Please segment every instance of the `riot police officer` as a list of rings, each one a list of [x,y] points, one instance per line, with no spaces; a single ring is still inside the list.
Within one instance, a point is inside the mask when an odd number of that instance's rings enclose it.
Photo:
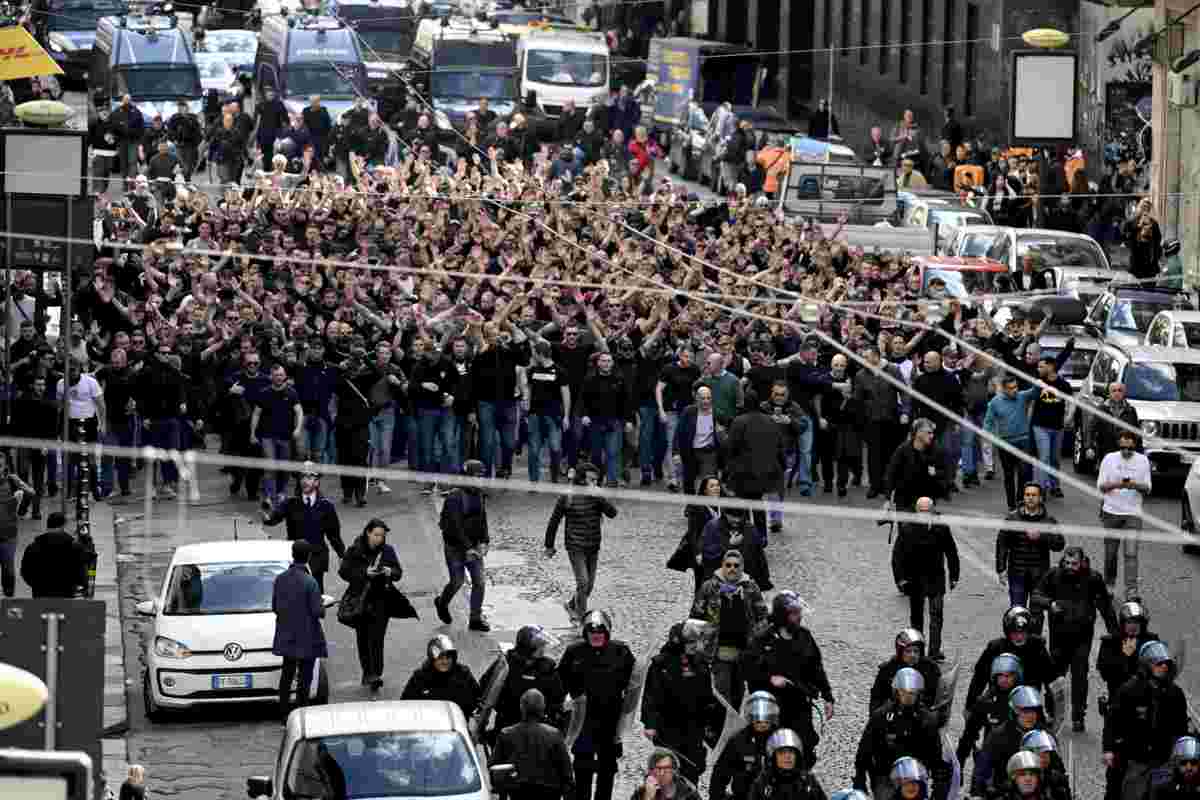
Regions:
[[[724,709],[714,694],[712,674],[707,661],[707,651],[700,628],[709,624],[696,620],[689,620],[672,625],[666,642],[647,668],[641,710],[641,716],[645,736],[657,746],[670,749],[679,757],[681,774],[695,784],[707,768],[705,741],[717,742],[724,720]]]
[[[754,780],[765,765],[766,744],[771,734],[778,728],[780,716],[779,704],[769,692],[759,691],[750,696],[744,714],[748,725],[731,737],[719,755],[710,779],[709,800],[727,800],[746,797]]]
[[[1023,673],[1020,659],[1009,653],[1004,653],[993,659],[989,686],[966,714],[966,723],[956,749],[960,766],[964,766],[967,756],[974,752],[981,734],[985,741],[990,733],[1003,725],[1010,718],[1009,697],[1013,689],[1022,683]]]
[[[745,657],[745,671],[749,691],[767,690],[776,696],[781,708],[781,726],[795,731],[805,743],[803,755],[814,760],[804,766],[810,770],[815,762],[819,737],[812,723],[811,706],[820,698],[824,700],[825,719],[832,719],[835,709],[835,701],[824,667],[820,649],[810,631],[802,625],[804,603],[794,591],[784,590],[774,596],[769,627],[754,640]]]
[[[811,754],[806,754],[804,739],[791,729],[781,728],[773,733],[767,740],[767,759],[765,767],[755,780],[748,796],[748,800],[823,800],[826,796],[818,781],[805,765],[815,760]]]
[[[495,722],[492,732],[493,736],[505,728],[523,720],[519,702],[528,690],[536,689],[541,693],[545,709],[542,715],[549,724],[564,727],[563,708],[566,693],[553,660],[544,655],[551,638],[541,625],[526,625],[519,629],[512,648],[497,658],[484,674],[481,680],[485,699],[492,695],[492,682],[500,678],[503,682],[494,699],[492,707],[483,709],[481,715],[494,710]],[[483,719],[479,721],[481,731],[486,728],[488,720]]]
[[[1197,800],[1200,796],[1200,740],[1192,736],[1178,738],[1174,746],[1171,758],[1171,775],[1167,783],[1157,786],[1151,794],[1151,800]]]
[[[997,799],[1010,800],[1050,800],[1054,796],[1048,792],[1045,782],[1045,772],[1042,768],[1038,754],[1027,750],[1021,750],[1011,756],[1007,762],[1008,785],[1004,791],[996,795]]]
[[[927,800],[930,796],[930,783],[929,772],[921,762],[915,758],[906,756],[898,759],[894,763],[890,772],[891,792],[880,796],[889,800]]]
[[[1186,696],[1175,683],[1177,667],[1166,644],[1160,641],[1152,641],[1142,645],[1139,651],[1139,673],[1122,687],[1114,698],[1105,723],[1102,742],[1106,766],[1122,765],[1125,770],[1121,794],[1123,800],[1141,800],[1149,795],[1151,772],[1166,764],[1178,739],[1189,734]]]
[[[1101,678],[1105,681],[1107,692],[1099,698],[1099,707],[1102,719],[1107,717],[1111,698],[1115,698],[1123,685],[1137,674],[1139,668],[1138,653],[1141,646],[1150,641],[1157,641],[1160,637],[1148,629],[1148,613],[1143,603],[1136,599],[1123,603],[1117,613],[1118,629],[1116,635],[1105,635],[1101,639],[1096,666]],[[1106,785],[1105,800],[1119,800],[1124,776],[1124,767],[1120,762],[1106,768]]]
[[[478,707],[481,697],[480,687],[469,666],[459,661],[456,647],[448,636],[440,633],[427,643],[427,659],[411,676],[402,693],[402,699],[431,700],[445,700],[457,703],[468,720]]]
[[[1031,686],[1019,686],[1011,692],[1009,699],[1010,719],[1002,726],[994,730],[985,740],[983,747],[976,755],[971,787],[973,795],[1002,794],[1008,790],[1008,775],[1004,767],[1015,752],[1019,752],[1024,736],[1031,731],[1044,727],[1046,722],[1041,692]]]
[[[990,676],[990,667],[994,658],[1003,653],[1011,653],[1020,659],[1024,675],[1023,684],[1041,691],[1054,680],[1056,673],[1043,638],[1033,633],[1034,621],[1032,613],[1023,606],[1013,606],[1006,611],[1002,619],[1004,636],[989,641],[975,666],[966,699],[966,709],[970,709],[987,687]]]
[[[926,656],[925,649],[926,644],[923,634],[915,628],[907,628],[899,632],[895,639],[895,655],[890,659],[880,664],[870,695],[869,712],[876,710],[893,697],[892,680],[897,672],[906,667],[915,669],[921,674],[929,691],[922,694],[921,700],[928,706],[934,702],[941,679],[941,671],[936,662]]]
[[[580,732],[572,747],[577,798],[581,800],[611,800],[618,761],[623,752],[618,732],[623,707],[637,661],[627,644],[612,638],[612,619],[605,611],[593,610],[584,615],[581,625],[582,640],[568,646],[558,663],[558,673],[568,693],[575,703],[575,712],[584,714]],[[581,710],[579,700],[585,697],[586,701]]]
[[[865,791],[869,786],[876,797],[887,795],[891,767],[899,757],[912,756],[927,764],[932,764],[937,772],[934,782],[935,797],[941,800],[947,796],[950,774],[941,755],[941,743],[936,716],[919,702],[925,687],[924,676],[910,666],[897,671],[892,683],[892,699],[873,711],[860,739],[855,761],[854,788]]]
[[[492,757],[493,763],[513,764],[516,773],[507,777],[500,785],[502,796],[522,800],[562,800],[563,796],[570,797],[573,789],[573,774],[570,756],[561,732],[543,721],[546,708],[545,698],[537,688],[530,688],[518,700],[522,721],[514,725],[507,726],[500,731]]]
[[[1041,769],[1042,789],[1048,800],[1072,800],[1069,779],[1065,766],[1057,749],[1057,739],[1047,731],[1038,729],[1027,733],[1021,740],[1021,750],[1032,752],[1038,755]]]

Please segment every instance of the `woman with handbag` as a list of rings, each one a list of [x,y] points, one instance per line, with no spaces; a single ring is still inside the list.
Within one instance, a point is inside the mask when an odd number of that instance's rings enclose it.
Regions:
[[[384,641],[393,604],[392,593],[400,594],[392,584],[400,580],[403,571],[394,548],[385,542],[389,527],[378,518],[369,520],[361,534],[347,550],[340,563],[339,574],[349,585],[339,607],[338,620],[355,628],[357,649],[363,672],[362,684],[377,692],[382,685]]]
[[[693,574],[694,582],[694,601],[698,601],[701,587],[707,578],[702,561],[702,537],[705,527],[709,521],[719,518],[720,514],[719,501],[723,493],[722,483],[716,475],[709,474],[700,480],[697,493],[701,502],[687,505],[684,512],[687,522],[687,528],[667,565],[671,569],[683,572],[690,570]]]

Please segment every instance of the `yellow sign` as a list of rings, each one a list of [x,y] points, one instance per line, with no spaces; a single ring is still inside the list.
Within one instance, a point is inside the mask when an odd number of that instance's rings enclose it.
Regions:
[[[0,80],[4,81],[46,75],[62,75],[63,71],[30,34],[25,28],[19,26],[0,29]]]

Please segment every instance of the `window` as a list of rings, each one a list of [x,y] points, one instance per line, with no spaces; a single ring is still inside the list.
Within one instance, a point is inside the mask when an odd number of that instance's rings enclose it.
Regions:
[[[890,27],[890,7],[892,0],[880,0],[880,45],[878,66],[880,75],[887,75],[891,50]]]
[[[288,569],[288,564],[281,562],[244,562],[240,563],[195,564],[179,564],[173,570],[168,589],[164,614],[168,616],[185,616],[240,613],[267,613],[271,611],[275,577]]]
[[[945,0],[944,11],[944,23],[942,35],[942,47],[941,82],[942,104],[949,105],[953,104],[952,81],[952,72],[954,53],[954,47],[952,43],[956,37],[955,24],[956,26],[955,13],[956,0]]]
[[[1155,318],[1147,332],[1146,344],[1154,346],[1163,346],[1167,344],[1167,335],[1171,327],[1171,322],[1169,317],[1159,315]]]
[[[912,0],[900,0],[900,46],[897,53],[899,80],[902,84],[908,82],[908,48],[911,37],[911,26]]]
[[[472,794],[479,791],[482,783],[469,749],[459,734],[446,731],[406,731],[356,734],[303,740],[294,751],[286,779],[284,794],[291,797],[356,799],[375,797],[440,797]]]
[[[860,0],[860,41],[861,47],[859,51],[859,64],[864,66],[869,63],[870,55],[871,51],[868,47],[870,43],[871,7],[871,0]]]
[[[932,46],[930,42],[934,39],[933,26],[933,12],[934,0],[923,0],[922,7],[922,19],[920,53],[920,84],[919,88],[922,95],[928,94],[929,75],[932,56]]]
[[[968,117],[974,115],[975,101],[975,73],[977,66],[977,40],[980,36],[979,25],[979,11],[977,6],[969,3],[966,10],[966,40],[964,52],[965,61],[964,66],[964,80],[963,115]]]
[[[1127,385],[1128,400],[1160,401],[1167,402],[1200,402],[1200,365],[1163,362],[1150,363],[1131,363],[1126,366],[1123,382]]]
[[[1092,382],[1093,380],[1092,392],[1094,396],[1101,397],[1107,395],[1108,377],[1109,366],[1112,359],[1108,354],[1100,353],[1095,357],[1092,370]]]

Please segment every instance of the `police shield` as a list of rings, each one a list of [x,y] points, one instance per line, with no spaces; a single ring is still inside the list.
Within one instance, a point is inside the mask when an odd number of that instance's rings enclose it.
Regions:
[[[939,728],[943,728],[948,724],[952,710],[952,706],[955,696],[957,682],[960,670],[960,660],[958,652],[956,651],[954,660],[950,668],[942,672],[930,709],[937,715]]]
[[[576,698],[568,698],[567,702],[570,706],[571,715],[565,736],[565,742],[568,749],[572,749],[581,732],[587,713],[587,695],[581,695]]]
[[[496,657],[490,669],[492,677],[488,685],[483,688],[483,698],[480,708],[471,724],[471,734],[474,742],[478,744],[482,741],[491,717],[505,685],[509,670],[509,665],[505,653],[501,652]]]
[[[621,715],[617,730],[615,741],[620,742],[629,735],[635,718],[639,713],[645,681],[647,666],[647,660],[643,658],[636,661],[628,686],[625,691],[622,704]]]
[[[718,689],[714,682],[713,689],[713,695],[717,698],[725,712],[725,717],[722,732],[716,745],[712,752],[718,756],[722,753],[730,740],[748,725],[745,712],[747,706],[749,702],[749,695],[744,699],[742,711],[735,709]]]
[[[1051,733],[1057,738],[1068,713],[1067,694],[1067,680],[1065,676],[1061,676],[1050,683],[1048,687],[1048,692],[1051,696],[1054,710],[1054,716],[1050,721]]]
[[[949,789],[946,796],[946,800],[960,800],[962,781],[961,768],[954,747],[946,734],[942,732],[941,737],[943,758],[950,770]]]

